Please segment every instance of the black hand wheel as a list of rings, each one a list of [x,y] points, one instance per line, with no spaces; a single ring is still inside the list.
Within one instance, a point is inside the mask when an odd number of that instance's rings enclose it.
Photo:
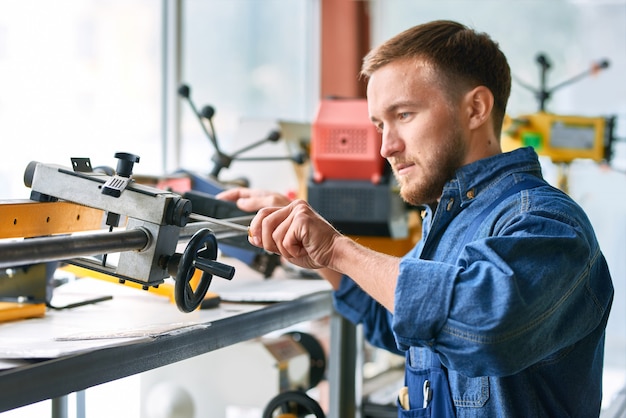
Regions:
[[[190,282],[196,270],[196,260],[200,257],[214,261],[217,257],[217,240],[210,230],[206,229],[201,229],[194,234],[180,258],[178,265],[175,282],[175,298],[177,306],[182,312],[191,312],[197,308],[202,302],[204,298],[212,280],[212,276],[211,272],[203,271],[200,281],[195,290],[191,286]]]
[[[317,418],[325,418],[325,414],[318,403],[304,392],[295,390],[283,392],[274,397],[266,407],[263,413],[263,418],[286,417],[305,417],[312,414]],[[278,415],[274,414],[279,411]]]

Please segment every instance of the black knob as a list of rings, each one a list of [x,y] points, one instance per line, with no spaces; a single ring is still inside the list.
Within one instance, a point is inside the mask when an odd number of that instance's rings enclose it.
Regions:
[[[201,110],[201,115],[202,117],[210,120],[211,119],[212,119],[215,114],[215,108],[209,105],[205,105]]]
[[[118,159],[117,170],[116,168],[117,175],[122,176],[120,177],[130,178],[132,174],[134,163],[139,163],[140,157],[136,155],[122,152],[117,152],[114,157]]]
[[[277,130],[273,130],[268,134],[267,139],[270,142],[277,142],[281,137],[281,132]]]
[[[181,84],[181,85],[178,90],[178,94],[182,97],[185,98],[189,98],[190,94],[190,88],[189,86],[185,84]]]
[[[187,199],[180,198],[170,201],[166,213],[166,220],[167,224],[172,225],[183,227],[187,224],[189,217],[192,212],[192,206],[191,202]]]

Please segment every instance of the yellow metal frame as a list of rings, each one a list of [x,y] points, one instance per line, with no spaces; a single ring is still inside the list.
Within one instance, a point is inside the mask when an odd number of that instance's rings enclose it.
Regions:
[[[22,238],[60,234],[101,229],[104,224],[104,211],[68,202],[40,202],[13,200],[11,201],[0,201],[0,238]]]

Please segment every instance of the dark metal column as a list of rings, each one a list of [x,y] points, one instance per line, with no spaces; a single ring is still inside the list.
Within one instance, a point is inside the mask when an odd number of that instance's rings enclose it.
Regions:
[[[360,382],[357,378],[357,360],[358,356],[357,331],[356,327],[340,315],[334,311],[330,316],[331,336],[328,378],[330,389],[330,402],[328,414],[329,418],[356,418],[360,415],[359,411],[360,399],[356,399]]]
[[[52,399],[52,405],[51,418],[68,418],[68,395],[55,398]]]

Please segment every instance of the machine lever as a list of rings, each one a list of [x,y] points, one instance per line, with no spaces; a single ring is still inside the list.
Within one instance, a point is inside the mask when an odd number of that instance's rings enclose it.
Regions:
[[[213,260],[201,258],[197,258],[193,263],[195,267],[205,272],[225,279],[230,280],[234,277],[235,272],[235,268],[232,266],[218,262]]]

